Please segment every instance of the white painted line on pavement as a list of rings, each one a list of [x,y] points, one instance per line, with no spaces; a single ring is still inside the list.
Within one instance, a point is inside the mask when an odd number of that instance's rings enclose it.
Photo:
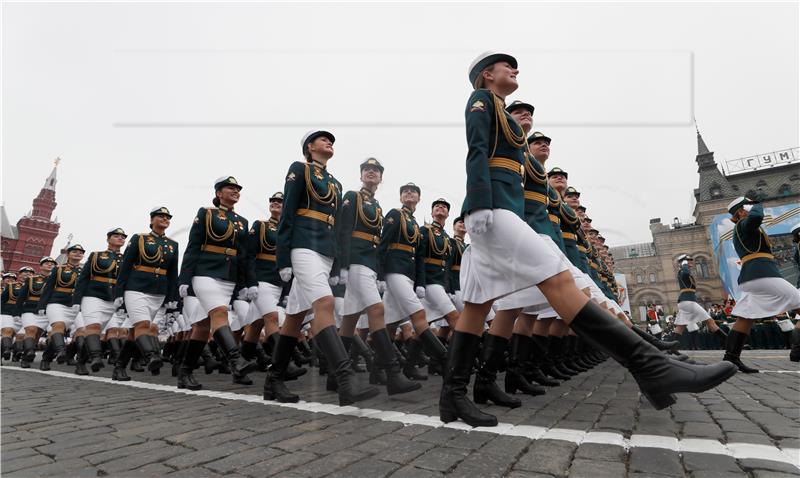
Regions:
[[[760,373],[787,373],[792,374],[792,373],[796,374],[800,374],[800,370],[760,370]]]
[[[632,448],[653,448],[664,449],[680,453],[690,452],[729,456],[738,459],[761,459],[790,464],[800,469],[800,450],[791,448],[783,449],[775,446],[746,443],[730,443],[724,444],[717,440],[689,438],[680,439],[672,437],[636,434],[627,439],[620,433],[576,430],[501,423],[496,427],[471,427],[462,422],[442,423],[438,417],[348,406],[341,406],[316,402],[282,403],[262,400],[259,396],[209,390],[192,391],[171,386],[142,382],[133,380],[125,382],[113,381],[109,378],[93,376],[81,376],[58,371],[42,371],[35,369],[23,369],[15,367],[2,367],[3,370],[21,371],[65,378],[98,382],[135,388],[236,401],[241,401],[270,406],[275,406],[311,412],[369,418],[409,425],[415,424],[434,428],[441,427],[469,431],[481,431],[500,435],[525,437],[532,440],[547,439],[567,441],[577,444],[594,443],[620,446],[628,450]]]

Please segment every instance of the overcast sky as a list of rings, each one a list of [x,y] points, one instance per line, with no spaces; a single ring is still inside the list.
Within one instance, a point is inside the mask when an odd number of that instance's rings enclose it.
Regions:
[[[798,146],[798,59],[800,42],[797,3],[758,3],[662,4],[394,4],[2,4],[2,197],[12,224],[27,211],[59,155],[56,214],[62,226],[53,253],[72,235],[88,249],[103,248],[106,230],[120,225],[130,233],[146,231],[150,208],[164,205],[175,214],[169,234],[184,244],[196,209],[211,204],[213,179],[230,173],[245,186],[238,211],[250,220],[265,217],[267,196],[281,188],[290,162],[301,159],[299,140],[309,128],[329,129],[337,136],[336,153],[328,167],[347,189],[358,188],[358,163],[373,155],[387,168],[378,197],[384,209],[398,206],[398,186],[412,180],[424,191],[416,219],[425,220],[432,200],[445,196],[453,205],[452,221],[460,207],[465,189],[463,112],[470,90],[465,71],[481,51],[500,49],[520,59],[519,90],[511,97],[535,104],[534,127],[554,138],[548,168],[558,166],[568,171],[570,183],[583,192],[582,201],[611,246],[651,240],[648,219],[690,218],[693,190],[697,185],[695,115],[703,136],[718,162]]]

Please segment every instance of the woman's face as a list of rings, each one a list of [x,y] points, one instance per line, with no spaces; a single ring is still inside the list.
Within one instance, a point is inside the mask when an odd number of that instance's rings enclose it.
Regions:
[[[524,131],[529,131],[532,127],[532,116],[528,110],[524,108],[518,108],[512,112],[511,115]]]
[[[549,157],[550,151],[550,147],[549,142],[542,140],[540,141],[533,141],[529,146],[529,150],[532,155],[540,162],[546,161]]]
[[[366,166],[361,173],[361,180],[364,185],[373,186],[379,185],[382,181],[382,174],[378,168],[374,166]]]
[[[48,275],[52,270],[54,268],[55,264],[54,262],[46,261],[40,265],[40,274],[44,275]]]
[[[400,199],[402,204],[407,205],[415,206],[419,203],[420,195],[416,191],[409,188],[410,189],[405,189],[401,192]]]
[[[559,174],[555,174],[548,177],[549,183],[551,187],[558,190],[564,190],[567,186],[567,179],[563,175]]]
[[[123,246],[125,242],[126,236],[119,234],[112,234],[108,239],[108,243],[110,247],[119,248]]]
[[[330,159],[333,156],[334,152],[333,144],[330,139],[324,136],[320,136],[315,139],[309,144],[308,148],[312,156],[322,157],[326,159]]]
[[[518,69],[512,67],[508,62],[499,62],[494,64],[489,73],[489,79],[493,80],[495,86],[505,94],[509,94],[516,90],[518,86],[517,79]]]
[[[68,258],[69,262],[76,263],[77,263],[81,262],[84,256],[84,251],[79,250],[75,249],[68,252]]]
[[[222,204],[231,206],[236,204],[239,200],[240,196],[240,188],[233,186],[229,185],[221,188],[217,191],[216,195],[220,202]]]
[[[581,205],[580,204],[579,198],[577,195],[573,194],[568,194],[570,195],[565,196],[565,202],[571,207],[575,210],[577,210],[577,207]],[[580,214],[578,211],[578,215],[580,216]]]
[[[283,205],[282,201],[271,201],[269,204],[269,211],[271,215],[276,216],[280,216],[280,215],[282,211],[282,205]]]
[[[170,225],[172,219],[168,216],[163,214],[159,214],[154,216],[151,220],[151,227],[156,228],[160,228],[166,230]]]

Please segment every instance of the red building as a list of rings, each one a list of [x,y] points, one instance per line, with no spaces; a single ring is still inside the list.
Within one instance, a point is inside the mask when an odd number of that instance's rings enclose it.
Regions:
[[[38,195],[33,201],[33,208],[27,215],[19,219],[16,226],[12,226],[9,221],[4,207],[0,205],[0,222],[2,265],[3,271],[15,271],[24,266],[30,266],[38,271],[39,261],[42,257],[50,255],[54,240],[59,233],[60,224],[50,219],[56,206],[55,195],[57,166],[59,159],[56,164]]]

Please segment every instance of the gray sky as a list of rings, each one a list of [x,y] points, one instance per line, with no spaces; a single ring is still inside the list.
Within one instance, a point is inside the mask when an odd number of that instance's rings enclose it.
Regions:
[[[798,3],[758,3],[664,4],[394,4],[2,4],[2,197],[12,223],[28,211],[57,155],[64,159],[59,167],[56,214],[62,226],[54,254],[70,233],[88,249],[103,247],[106,230],[119,225],[131,233],[146,230],[151,207],[165,205],[175,214],[169,234],[183,243],[196,209],[211,204],[213,179],[231,173],[245,186],[238,211],[252,221],[266,215],[266,198],[281,187],[290,162],[301,159],[299,140],[311,128],[329,129],[338,137],[330,170],[347,189],[358,188],[358,164],[371,155],[383,162],[387,170],[378,197],[384,209],[398,206],[398,185],[414,180],[424,192],[417,218],[424,221],[431,201],[441,196],[451,201],[456,216],[464,195],[466,146],[462,115],[470,90],[466,76],[467,65],[483,50],[511,52],[520,60],[519,90],[508,100],[523,99],[535,104],[534,127],[554,138],[548,169],[556,165],[570,172],[570,183],[583,192],[582,201],[611,246],[650,240],[648,219],[690,218],[692,191],[697,185],[694,116],[718,162],[800,145],[798,117]]]

